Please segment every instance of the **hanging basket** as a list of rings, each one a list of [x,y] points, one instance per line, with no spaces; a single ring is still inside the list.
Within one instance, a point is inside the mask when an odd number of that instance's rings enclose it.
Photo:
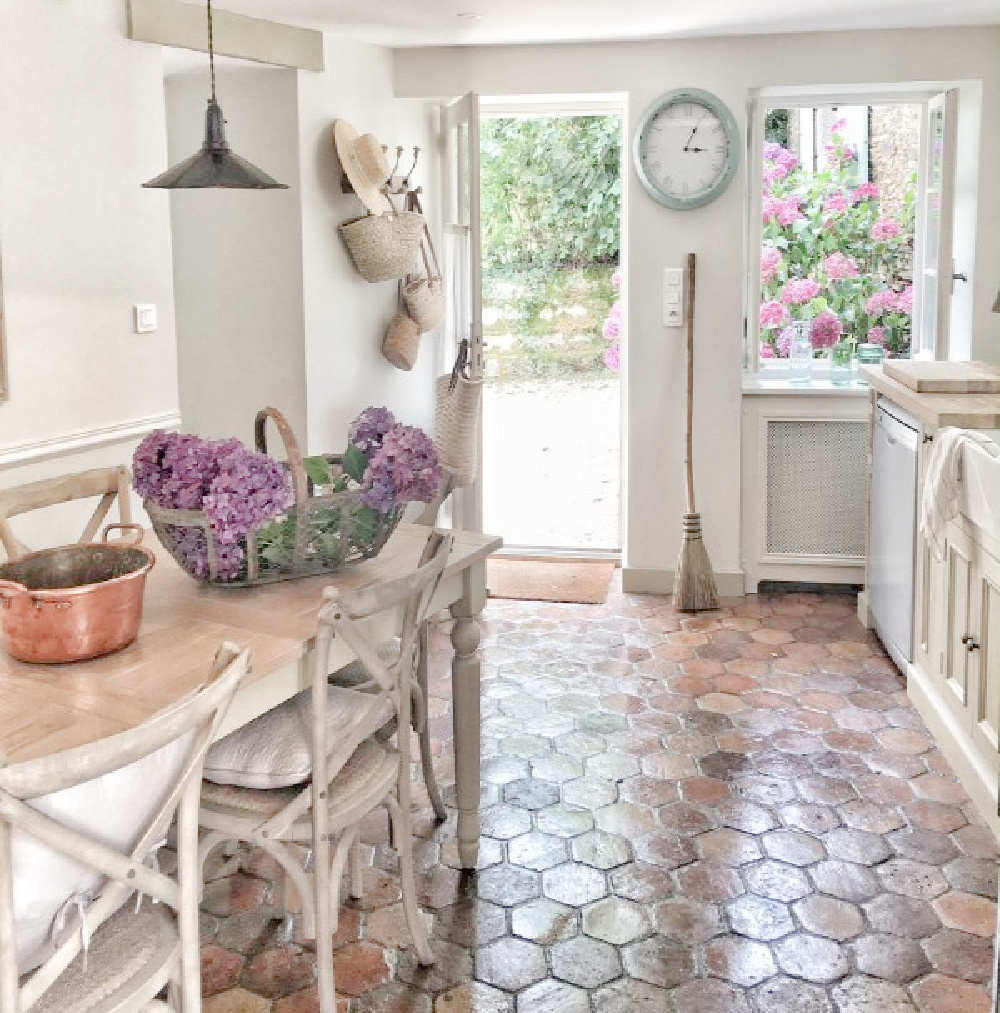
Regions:
[[[319,494],[307,477],[298,444],[284,416],[273,407],[258,411],[255,422],[256,450],[267,453],[265,428],[268,418],[273,420],[282,438],[293,485],[294,503],[284,518],[268,521],[233,544],[221,545],[216,537],[210,519],[200,510],[164,509],[148,499],[143,502],[158,539],[180,566],[194,578],[229,587],[248,586],[333,572],[378,555],[402,517],[402,505],[383,515],[363,503],[361,489]],[[340,457],[324,454],[335,470],[339,467]]]
[[[372,283],[403,278],[413,267],[424,230],[424,216],[412,211],[395,212],[384,215],[369,215],[343,223],[338,229],[356,268],[365,280]]]

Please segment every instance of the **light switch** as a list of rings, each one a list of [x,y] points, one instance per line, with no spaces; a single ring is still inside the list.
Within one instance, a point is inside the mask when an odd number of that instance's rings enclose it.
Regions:
[[[666,268],[663,273],[663,322],[665,327],[681,327],[683,323],[683,291],[682,287],[683,269],[677,268]]]
[[[155,331],[157,327],[157,309],[155,304],[136,304],[134,307],[134,327],[135,333],[146,333]]]

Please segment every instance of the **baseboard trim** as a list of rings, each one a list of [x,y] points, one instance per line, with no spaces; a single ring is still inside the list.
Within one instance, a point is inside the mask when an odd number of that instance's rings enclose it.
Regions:
[[[180,412],[169,412],[158,415],[124,421],[107,426],[81,430],[60,436],[36,441],[0,446],[0,469],[27,464],[80,452],[116,443],[130,441],[147,435],[155,429],[178,429],[181,424]]]
[[[673,594],[674,578],[674,570],[650,568],[622,567],[622,584],[624,592],[638,594],[669,595]],[[724,597],[741,596],[745,595],[745,575],[743,570],[714,572],[716,587],[719,595]]]

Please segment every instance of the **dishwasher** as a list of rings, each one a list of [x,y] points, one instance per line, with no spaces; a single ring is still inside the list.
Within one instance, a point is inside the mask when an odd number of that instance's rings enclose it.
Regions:
[[[913,633],[916,535],[916,499],[918,468],[919,424],[914,417],[891,401],[879,397],[874,415],[872,441],[872,486],[870,498],[870,543],[868,547],[868,596],[876,631],[889,654],[904,674],[913,656]]]

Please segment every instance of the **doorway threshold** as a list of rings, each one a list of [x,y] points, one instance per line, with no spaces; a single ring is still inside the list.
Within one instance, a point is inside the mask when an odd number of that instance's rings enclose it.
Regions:
[[[493,555],[510,559],[531,560],[558,560],[568,562],[611,561],[621,568],[621,551],[616,549],[586,549],[545,546],[528,546],[506,545]]]

